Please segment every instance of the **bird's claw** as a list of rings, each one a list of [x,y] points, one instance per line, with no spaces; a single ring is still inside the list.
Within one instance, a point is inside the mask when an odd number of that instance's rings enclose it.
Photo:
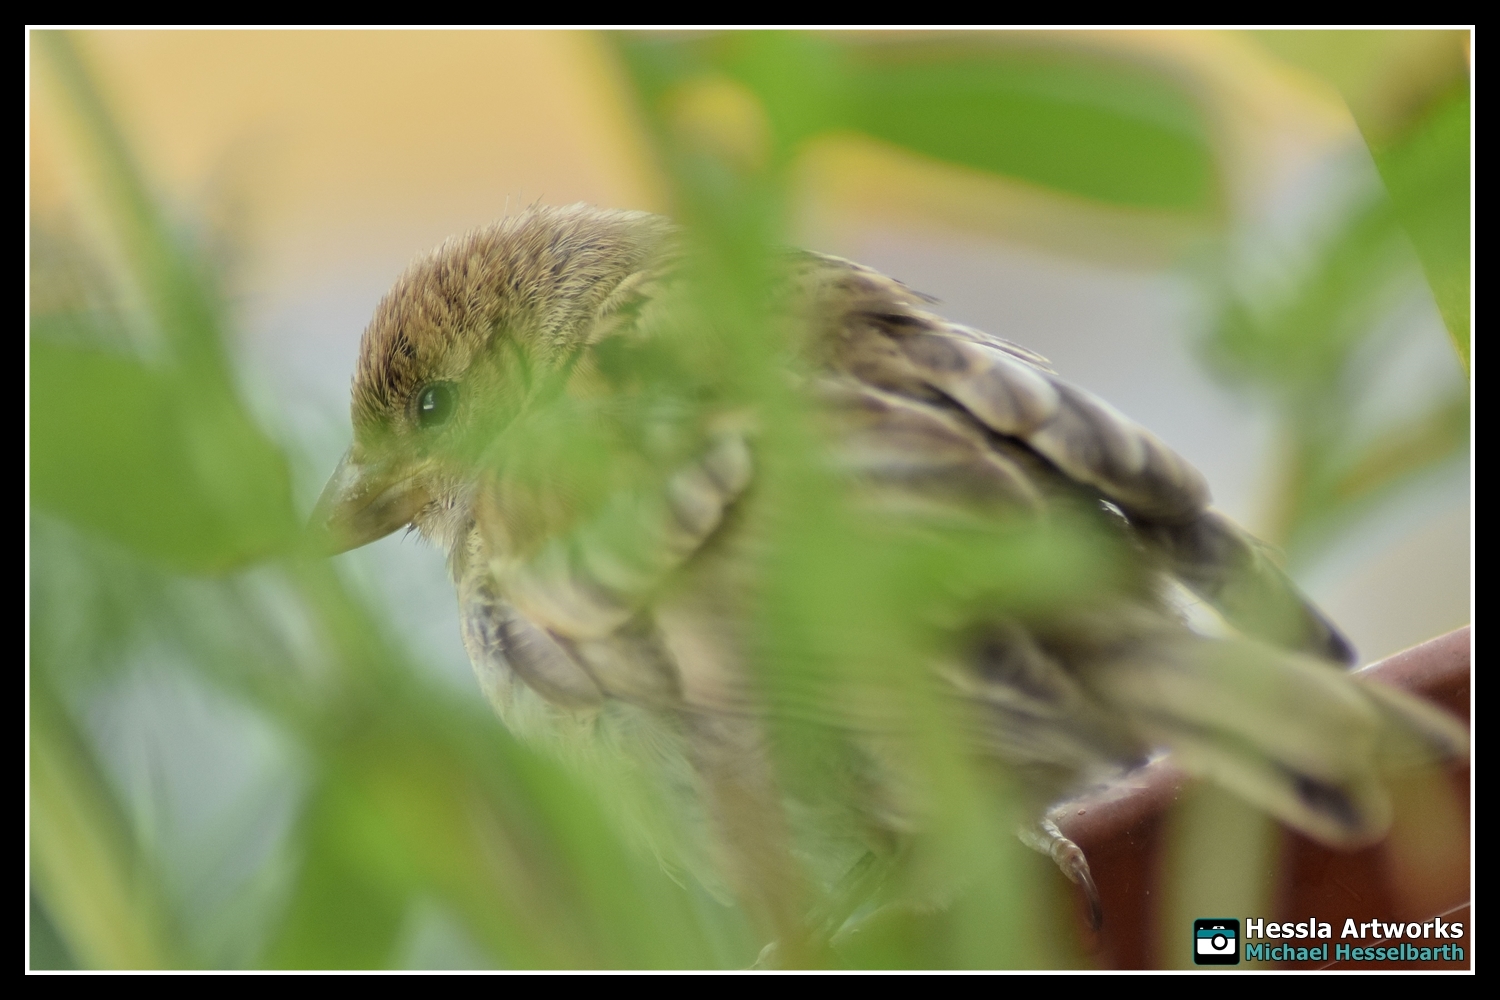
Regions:
[[[1087,859],[1080,847],[1064,835],[1053,820],[1044,818],[1035,824],[1020,831],[1022,841],[1034,849],[1049,856],[1067,878],[1082,890],[1088,906],[1088,917],[1090,928],[1097,933],[1102,928],[1104,917],[1101,899]]]

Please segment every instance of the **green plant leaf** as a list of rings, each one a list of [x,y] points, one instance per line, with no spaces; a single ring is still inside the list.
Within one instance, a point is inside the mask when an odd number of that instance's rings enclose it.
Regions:
[[[1200,213],[1214,211],[1218,202],[1216,166],[1204,116],[1187,87],[1150,66],[1071,50],[1062,45],[1021,47],[996,39],[941,42],[865,41],[801,33],[738,32],[684,40],[658,37],[629,38],[621,46],[648,104],[656,104],[693,80],[722,75],[738,80],[759,98],[770,121],[782,160],[788,159],[807,138],[833,131],[855,130],[944,162],[1007,176],[1090,199],[1142,209]]]
[[[287,545],[295,531],[287,472],[282,457],[245,416],[230,406],[199,398],[184,376],[152,369],[126,356],[34,339],[31,346],[31,465],[33,501],[75,524],[102,533],[165,565],[197,572],[226,570]]]
[[[1470,311],[1470,74],[1467,31],[1257,31],[1260,41],[1288,62],[1308,70],[1333,84],[1345,99],[1372,154],[1401,223],[1416,250],[1453,343],[1466,370],[1469,365]]]
[[[1202,116],[1183,87],[1144,68],[1057,51],[1016,52],[997,48],[988,52],[971,45],[958,53],[941,46],[901,47],[881,44],[853,51],[850,56],[848,125],[883,140],[947,162],[1001,174],[1084,197],[1136,208],[1197,212],[1211,210],[1216,198],[1215,167]]]
[[[1470,362],[1470,99],[1466,81],[1434,104],[1415,126],[1390,145],[1371,149],[1402,223],[1418,255],[1447,328],[1466,371]]]
[[[177,961],[165,905],[151,864],[143,857],[118,804],[71,720],[44,678],[32,676],[30,706],[31,742],[30,833],[33,878],[51,919],[72,957],[92,969],[152,969],[172,967]]]

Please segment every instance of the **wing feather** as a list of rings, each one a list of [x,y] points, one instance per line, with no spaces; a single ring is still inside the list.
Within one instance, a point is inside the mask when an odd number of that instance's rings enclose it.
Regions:
[[[875,387],[928,402],[952,402],[995,433],[1021,441],[1080,484],[1088,485],[1129,513],[1156,521],[1179,522],[1194,519],[1209,505],[1210,493],[1201,474],[1151,433],[1098,398],[1064,381],[1036,358],[997,339],[990,340],[926,311],[905,286],[869,270],[827,257],[829,274],[808,291],[823,300],[811,311],[824,327],[833,366]]]
[[[957,410],[990,432],[989,450],[1011,457],[1019,446],[1044,460],[1048,468],[1027,470],[1037,492],[1046,494],[1048,477],[1092,493],[1123,510],[1138,538],[1156,552],[1167,570],[1219,610],[1236,627],[1247,633],[1342,663],[1353,662],[1353,650],[1333,625],[1310,604],[1255,540],[1209,506],[1210,493],[1202,474],[1161,440],[1110,405],[1058,376],[1044,359],[1007,342],[949,322],[925,309],[929,302],[880,273],[833,257],[814,257],[799,273],[805,294],[816,302],[804,312],[824,330],[829,364],[852,379],[884,394],[904,398],[913,409]]]

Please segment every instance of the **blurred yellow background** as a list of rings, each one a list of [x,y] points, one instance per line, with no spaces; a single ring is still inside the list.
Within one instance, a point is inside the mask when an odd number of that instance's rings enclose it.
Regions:
[[[144,166],[174,196],[192,202],[239,198],[269,281],[311,277],[404,237],[407,255],[524,200],[583,201],[660,209],[643,148],[601,46],[589,34],[550,32],[462,32],[122,31],[87,33],[85,44],[111,87],[114,107],[148,162]],[[67,197],[56,147],[61,138],[45,74],[39,75],[33,124],[34,197],[39,210],[55,208]]]

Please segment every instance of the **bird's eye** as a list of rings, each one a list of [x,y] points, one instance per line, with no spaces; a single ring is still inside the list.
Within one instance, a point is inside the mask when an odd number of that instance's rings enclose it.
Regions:
[[[456,408],[457,388],[450,382],[435,382],[424,387],[418,394],[416,412],[418,424],[425,429],[431,429],[440,426],[448,421]]]

